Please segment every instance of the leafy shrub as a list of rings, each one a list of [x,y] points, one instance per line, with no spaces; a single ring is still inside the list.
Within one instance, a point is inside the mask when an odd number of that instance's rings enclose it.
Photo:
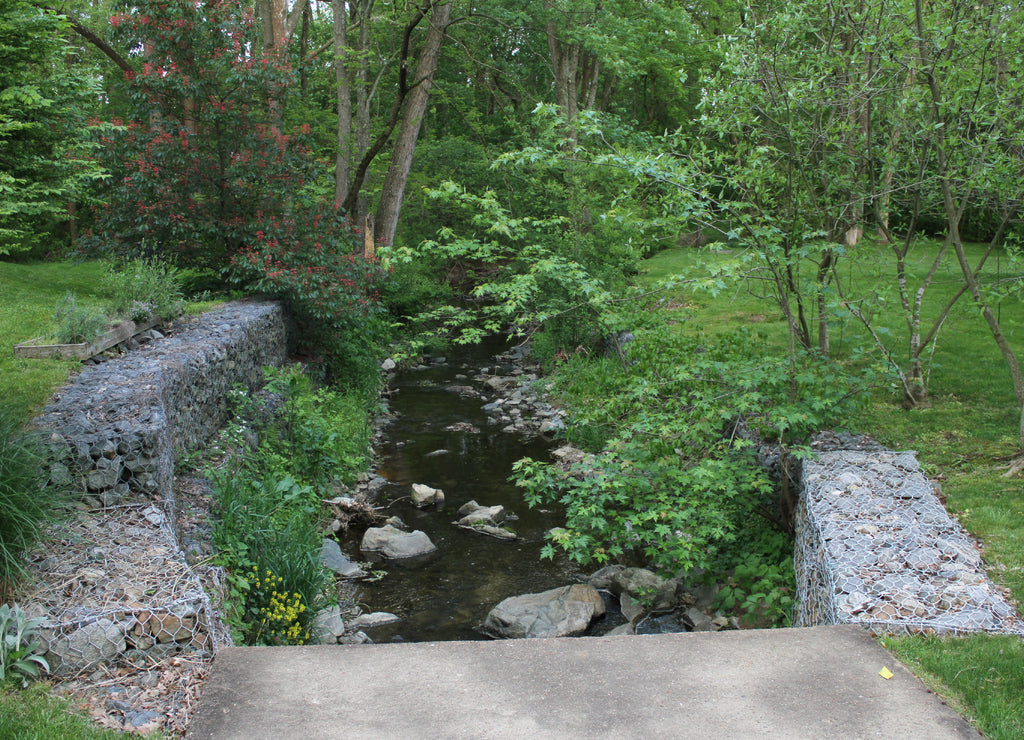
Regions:
[[[0,587],[12,583],[24,570],[20,556],[36,542],[45,525],[54,515],[57,494],[49,490],[44,492],[43,455],[41,447],[34,436],[23,431],[20,418],[7,406],[0,406]]]
[[[748,627],[791,626],[796,587],[793,560],[793,538],[784,533],[749,523],[745,529],[748,535],[742,542],[738,542],[719,560],[715,572],[727,573],[725,582],[716,599],[715,606],[732,614],[738,614],[741,622]]]
[[[48,671],[49,665],[41,653],[40,644],[35,638],[36,629],[46,620],[39,618],[28,618],[18,605],[2,604],[0,608],[0,682],[16,675],[20,676],[24,686],[29,678],[38,678],[40,669]]]
[[[98,336],[109,323],[105,314],[97,309],[86,307],[79,304],[75,294],[69,291],[55,309],[54,318],[57,324],[56,337],[59,344],[89,343]]]
[[[458,281],[469,287],[475,302],[472,306],[447,306],[420,314],[414,320],[423,331],[455,335],[458,342],[473,342],[483,336],[511,328],[520,335],[530,333],[550,321],[571,328],[575,337],[579,333],[576,316],[584,317],[582,325],[598,324],[602,313],[600,306],[611,297],[604,282],[585,264],[576,260],[569,245],[574,238],[565,218],[514,218],[492,190],[476,196],[455,183],[445,182],[438,189],[427,191],[431,198],[470,213],[469,226],[462,235],[449,228],[442,229],[436,241],[425,241],[415,248],[405,247],[381,251],[384,257],[400,264],[443,259],[450,273],[462,276]]]
[[[335,381],[356,385],[375,377],[380,344],[386,336],[383,307],[379,299],[378,286],[387,276],[378,262],[362,258],[356,231],[348,220],[330,204],[321,204],[265,220],[254,241],[232,258],[230,268],[231,280],[249,290],[276,295],[284,299],[300,327],[300,341],[306,347],[324,354],[328,363],[328,373]]]
[[[120,265],[110,267],[106,272],[103,282],[105,290],[117,297],[109,309],[112,315],[125,317],[137,322],[155,317],[166,319],[174,318],[183,312],[184,299],[178,278],[178,269],[154,259],[131,259]]]
[[[267,368],[267,390],[282,395],[285,418],[280,426],[267,429],[264,435],[265,443],[260,451],[269,467],[287,472],[299,479],[314,485],[324,486],[336,480],[352,483],[356,474],[366,468],[371,431],[367,416],[366,394],[355,391],[344,393],[326,388],[314,388],[311,381],[298,364],[285,369]]]
[[[728,551],[742,527],[773,490],[765,472],[757,465],[751,443],[736,431],[745,427],[786,446],[805,442],[810,432],[835,422],[860,396],[859,387],[822,360],[808,356],[796,370],[762,361],[767,354],[763,339],[746,330],[711,339],[698,335],[685,336],[659,325],[638,330],[628,350],[628,363],[605,360],[592,364],[583,356],[574,357],[570,382],[576,383],[573,392],[602,402],[579,407],[569,429],[570,439],[595,426],[604,431],[596,437],[607,441],[597,455],[564,472],[550,464],[524,459],[515,464],[516,479],[531,506],[558,499],[567,507],[566,526],[552,531],[543,553],[550,557],[558,547],[580,563],[637,557],[669,573],[713,566],[722,552]],[[780,521],[787,513],[784,489],[779,496]],[[580,387],[589,367],[593,367],[589,388]]]

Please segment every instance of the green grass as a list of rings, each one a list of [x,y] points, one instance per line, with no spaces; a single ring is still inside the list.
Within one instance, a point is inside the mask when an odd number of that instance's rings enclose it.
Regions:
[[[1024,603],[1024,479],[1003,477],[1007,462],[1022,451],[1018,431],[1020,417],[1007,367],[982,319],[967,297],[961,299],[942,329],[930,366],[930,408],[907,411],[900,407],[901,395],[894,383],[880,383],[875,389],[871,403],[848,423],[852,429],[869,434],[892,448],[916,450],[927,475],[941,483],[946,506],[982,544],[992,580],[1010,589],[1017,602]],[[884,640],[887,647],[992,738],[1024,738],[1024,640],[1008,636],[979,635],[966,638],[895,638]],[[711,296],[678,288],[669,292],[670,320],[677,320],[682,331],[698,324],[711,333],[754,322],[767,332],[781,352],[786,352],[786,327],[778,307],[743,287]],[[839,269],[843,280],[858,291],[883,290],[892,283],[892,257],[886,248],[869,244],[861,248],[861,262],[845,261]],[[734,255],[708,255],[689,248],[662,252],[645,263],[642,280],[650,286],[666,278],[700,276],[702,259],[720,263]],[[1019,300],[1005,299],[999,307],[1001,324],[1020,360],[1024,360],[1024,307]],[[866,332],[856,323],[836,324],[832,337],[833,356],[849,364],[856,348],[869,348]],[[951,261],[941,269],[924,302],[926,321],[959,285],[959,272]],[[897,305],[878,310],[876,321],[891,332],[891,347],[905,360],[907,329]],[[912,287],[928,268],[927,258],[938,246],[932,241],[910,265]],[[994,279],[997,269],[1004,278],[1008,269],[1004,256],[998,264],[993,256],[983,279]],[[976,262],[981,247],[967,250]]]
[[[73,263],[68,262],[21,264],[0,261],[0,384],[5,398],[20,416],[26,418],[47,400],[55,388],[64,382],[72,370],[80,366],[78,361],[50,359],[42,360],[13,357],[13,345],[30,339],[52,335],[56,327],[53,317],[54,310],[67,291],[73,291],[81,304],[101,308],[110,300],[111,296],[99,293],[103,268],[99,262]]]
[[[978,635],[961,638],[885,638],[882,643],[900,660],[914,671],[931,688],[944,696],[949,704],[966,716],[988,737],[994,740],[1017,740],[1024,736],[1024,713],[1021,708],[1024,691],[1024,640],[1009,636]]]
[[[103,729],[96,725],[83,713],[75,710],[66,702],[51,695],[46,684],[37,683],[22,691],[0,683],[0,738],[7,740],[115,740],[125,737],[124,733],[113,730]]]

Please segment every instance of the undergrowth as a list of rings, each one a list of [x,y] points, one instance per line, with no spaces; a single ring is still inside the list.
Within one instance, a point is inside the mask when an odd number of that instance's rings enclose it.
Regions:
[[[593,358],[580,353],[564,362],[555,374],[553,389],[573,411],[567,434],[569,440],[595,454],[568,471],[526,458],[516,463],[515,474],[530,506],[556,499],[566,506],[566,525],[551,532],[543,554],[550,557],[560,548],[579,563],[637,562],[674,576],[695,573],[729,576],[721,603],[759,623],[786,624],[794,586],[786,560],[793,513],[793,492],[772,482],[755,457],[755,443],[761,439],[778,443],[791,459],[801,454],[812,432],[835,423],[864,399],[864,386],[837,366],[808,355],[798,357],[796,366],[763,360],[768,351],[763,334],[747,329],[710,336],[691,324],[685,333],[638,316],[633,338],[622,357]],[[649,313],[652,307],[640,305],[637,313]]]
[[[321,502],[332,497],[367,467],[370,437],[370,419],[375,397],[364,390],[344,391],[315,387],[297,364],[281,370],[267,368],[268,383],[264,391],[254,395],[237,388],[232,394],[238,414],[226,427],[213,451],[227,449],[227,458],[209,472],[215,495],[213,538],[219,562],[228,570],[229,589],[228,620],[240,642],[252,645],[304,644],[311,639],[314,615],[332,600],[330,575],[318,562],[323,537]]]
[[[44,491],[45,479],[42,475],[43,450],[38,439],[22,428],[22,420],[17,410],[4,402],[0,407],[0,595],[24,573],[21,555],[31,548],[56,513],[59,497],[57,492],[50,490]]]

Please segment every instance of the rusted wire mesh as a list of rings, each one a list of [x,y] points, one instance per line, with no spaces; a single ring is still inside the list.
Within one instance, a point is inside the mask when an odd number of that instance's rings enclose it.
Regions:
[[[1006,591],[988,579],[979,548],[958,523],[950,517],[920,469],[914,452],[844,450],[820,453],[819,459],[804,462],[804,488],[798,511],[796,552],[797,606],[794,622],[799,626],[856,622],[879,634],[1000,632],[1024,635],[1024,625]]]

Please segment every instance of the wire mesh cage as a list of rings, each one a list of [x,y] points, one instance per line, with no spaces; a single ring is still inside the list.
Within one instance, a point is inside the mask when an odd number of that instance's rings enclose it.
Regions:
[[[86,671],[100,663],[127,662],[133,664],[159,661],[184,652],[211,656],[219,646],[231,644],[230,634],[215,614],[203,580],[216,583],[222,576],[218,569],[208,566],[202,576],[186,562],[177,542],[168,516],[159,507],[146,502],[106,508],[61,524],[53,529],[47,545],[30,554],[30,568],[34,573],[34,590],[24,595],[35,614],[45,619],[39,630],[52,674],[60,676]]]
[[[961,525],[950,517],[922,472],[913,452],[839,450],[821,453],[817,459],[804,462],[804,486],[798,510],[795,562],[797,574],[797,604],[794,621],[799,626],[842,623],[860,624],[878,634],[1001,632],[1024,635],[1024,625],[1006,592],[988,579],[980,550]]]

